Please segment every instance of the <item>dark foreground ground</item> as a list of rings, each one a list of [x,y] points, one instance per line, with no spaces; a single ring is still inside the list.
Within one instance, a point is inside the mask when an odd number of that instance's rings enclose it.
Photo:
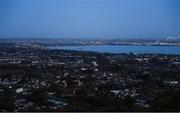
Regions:
[[[144,54],[140,55],[128,54],[107,54],[88,52],[82,52],[55,50],[51,50],[34,45],[26,46],[21,45],[21,46],[11,43],[9,44],[1,44],[0,47],[0,111],[180,111],[180,56],[168,55],[160,55]]]

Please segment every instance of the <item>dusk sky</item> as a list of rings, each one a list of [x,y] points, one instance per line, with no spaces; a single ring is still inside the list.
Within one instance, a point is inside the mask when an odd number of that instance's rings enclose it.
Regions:
[[[131,38],[165,38],[171,36],[180,35],[180,0],[0,0],[0,38],[65,38],[109,38],[107,39],[116,38],[124,39]]]

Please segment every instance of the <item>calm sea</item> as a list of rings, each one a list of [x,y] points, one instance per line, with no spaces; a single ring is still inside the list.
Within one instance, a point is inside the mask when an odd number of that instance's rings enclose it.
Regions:
[[[140,46],[124,45],[89,45],[85,46],[51,46],[47,48],[54,49],[71,50],[76,50],[81,51],[79,50],[85,51],[89,51],[105,53],[130,53],[130,52],[138,54],[143,54],[147,53],[154,54],[167,54],[180,55],[180,46]]]

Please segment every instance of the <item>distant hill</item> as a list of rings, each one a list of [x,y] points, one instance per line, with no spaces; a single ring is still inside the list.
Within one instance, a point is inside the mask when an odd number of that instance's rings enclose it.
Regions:
[[[167,38],[166,37],[166,41],[172,41],[175,42],[173,41],[180,42],[180,35],[176,35],[178,36],[171,36]]]

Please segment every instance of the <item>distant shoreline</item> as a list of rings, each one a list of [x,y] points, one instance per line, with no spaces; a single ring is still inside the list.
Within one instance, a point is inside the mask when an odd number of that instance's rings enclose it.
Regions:
[[[7,43],[15,42],[16,43],[26,43],[37,44],[45,46],[56,45],[61,46],[65,46],[70,45],[74,46],[78,45],[76,46],[96,45],[127,45],[144,46],[180,46],[180,41],[169,41],[165,39],[42,39],[36,38],[38,39],[32,38],[8,38],[4,39],[0,38],[0,42]]]
[[[138,45],[132,44],[85,44],[87,45],[81,44],[49,44],[47,45],[46,46],[46,47],[53,46],[94,46],[92,45],[99,46],[180,46],[180,45],[144,45],[146,44],[142,45],[144,44],[140,45],[136,44]]]

